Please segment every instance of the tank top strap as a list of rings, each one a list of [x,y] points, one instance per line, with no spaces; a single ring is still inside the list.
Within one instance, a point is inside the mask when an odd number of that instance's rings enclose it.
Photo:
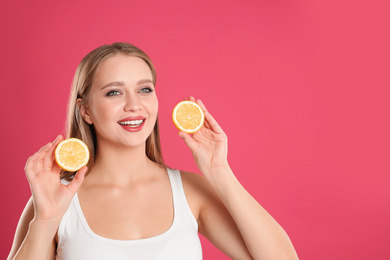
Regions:
[[[182,218],[185,218],[190,221],[196,230],[198,230],[198,224],[190,208],[187,200],[186,197],[181,177],[181,175],[180,170],[167,168],[167,171],[169,176],[172,192],[174,208],[174,211],[177,218],[183,220]]]

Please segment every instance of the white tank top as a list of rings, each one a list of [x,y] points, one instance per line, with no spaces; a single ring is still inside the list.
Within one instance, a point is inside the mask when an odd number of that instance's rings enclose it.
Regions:
[[[173,196],[174,213],[174,217],[172,225],[166,232],[154,237],[136,240],[118,240],[102,237],[93,232],[88,225],[80,206],[77,194],[74,197],[67,211],[64,215],[59,226],[58,233],[57,260],[90,260],[111,259],[115,260],[130,259],[167,259],[171,260],[178,259],[183,260],[202,259],[202,251],[198,233],[198,225],[196,220],[191,211],[186,199],[179,171],[167,168]]]

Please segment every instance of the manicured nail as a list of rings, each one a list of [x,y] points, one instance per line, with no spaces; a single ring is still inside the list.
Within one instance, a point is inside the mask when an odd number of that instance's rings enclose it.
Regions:
[[[57,136],[53,142],[54,144],[56,142],[59,137],[59,135],[57,135]]]

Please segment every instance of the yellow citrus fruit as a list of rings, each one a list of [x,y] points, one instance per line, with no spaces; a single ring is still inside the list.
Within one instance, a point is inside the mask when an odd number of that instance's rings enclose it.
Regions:
[[[58,165],[63,169],[70,172],[74,172],[77,171],[88,163],[90,154],[87,146],[84,142],[79,139],[75,138],[71,138],[62,141],[58,144],[55,150],[55,159]]]
[[[190,101],[180,101],[175,107],[173,111],[172,117],[175,125],[179,130],[189,133],[194,133],[198,131],[203,125],[204,121],[204,113],[201,108],[197,103]]]

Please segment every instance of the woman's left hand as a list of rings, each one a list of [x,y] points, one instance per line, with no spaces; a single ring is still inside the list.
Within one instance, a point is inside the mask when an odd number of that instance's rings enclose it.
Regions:
[[[195,98],[191,96],[188,100],[195,102],[201,107],[205,115],[204,124],[199,131],[191,135],[182,131],[177,132],[181,136],[191,151],[196,164],[201,172],[206,175],[209,171],[214,170],[228,166],[227,157],[228,148],[226,135],[220,126],[207,110],[201,100],[195,100]]]

